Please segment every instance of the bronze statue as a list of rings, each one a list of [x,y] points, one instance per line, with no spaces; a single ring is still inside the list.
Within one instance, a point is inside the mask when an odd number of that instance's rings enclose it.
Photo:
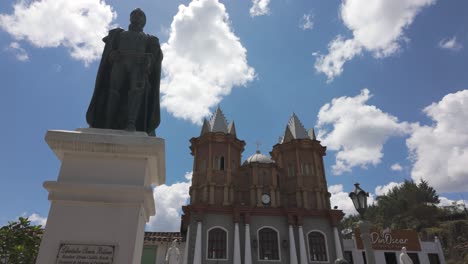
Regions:
[[[147,132],[148,134],[153,135],[160,122],[160,111],[159,94],[161,71],[161,65],[163,57],[158,38],[144,33],[143,28],[146,23],[146,17],[143,11],[139,7],[130,13],[130,24],[127,31],[121,28],[112,29],[104,39],[105,45],[96,80],[93,96],[86,115],[87,123],[93,128],[100,128]]]

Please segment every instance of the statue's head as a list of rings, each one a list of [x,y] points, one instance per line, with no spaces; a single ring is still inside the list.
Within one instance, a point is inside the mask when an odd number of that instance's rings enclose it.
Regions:
[[[407,253],[407,251],[406,247],[402,247],[401,252],[403,253]]]
[[[146,16],[144,12],[139,8],[137,8],[133,10],[130,15],[130,19],[131,25],[142,30],[146,23]]]

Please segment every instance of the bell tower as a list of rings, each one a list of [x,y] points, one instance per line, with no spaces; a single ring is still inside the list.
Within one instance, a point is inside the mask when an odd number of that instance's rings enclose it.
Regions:
[[[342,211],[330,209],[330,195],[327,190],[323,161],[326,149],[316,140],[313,130],[307,132],[295,114],[290,118],[281,141],[275,145],[269,155],[264,155],[258,151],[241,163],[241,155],[245,146],[245,142],[237,138],[234,123],[228,124],[219,106],[210,120],[204,120],[200,136],[191,139],[191,153],[194,158],[192,184],[190,191],[190,204],[182,207],[183,212],[181,231],[186,237],[185,264],[220,263],[232,264],[273,263],[295,264],[300,263],[327,263],[343,255],[338,225],[343,216]]]
[[[228,124],[224,115],[219,106],[209,121],[205,119],[200,136],[190,140],[191,144],[190,149],[194,158],[193,169],[192,185],[190,189],[190,204],[202,204],[224,206],[231,205],[234,200],[233,174],[240,165],[241,161],[241,154],[244,150],[245,142],[241,140],[237,139],[234,122]]]
[[[297,116],[293,113],[286,127],[284,135],[279,144],[274,145],[271,155],[281,169],[281,181],[283,183],[286,207],[322,210],[326,210],[330,209],[330,195],[327,190],[327,185],[324,170],[323,157],[326,153],[326,147],[324,147],[316,139],[313,128],[307,132]]]

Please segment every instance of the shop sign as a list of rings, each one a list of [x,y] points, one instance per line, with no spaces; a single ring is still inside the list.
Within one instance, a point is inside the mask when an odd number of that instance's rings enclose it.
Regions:
[[[399,251],[402,247],[406,247],[407,251],[421,251],[421,247],[418,235],[416,231],[412,230],[393,230],[387,229],[383,230],[371,229],[370,236],[371,241],[373,249],[378,250],[392,250]],[[358,249],[364,249],[359,229],[356,229],[355,232],[356,243]]]

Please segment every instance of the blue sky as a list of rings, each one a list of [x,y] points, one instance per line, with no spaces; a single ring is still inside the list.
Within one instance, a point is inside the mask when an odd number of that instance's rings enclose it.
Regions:
[[[0,108],[2,127],[0,162],[0,225],[23,215],[32,216],[38,223],[48,216],[49,202],[42,182],[56,179],[60,163],[43,140],[48,129],[72,130],[86,126],[85,113],[91,97],[102,46],[101,38],[114,26],[128,27],[128,14],[136,7],[142,8],[147,14],[146,32],[158,36],[164,51],[162,90],[162,121],[156,135],[166,139],[167,183],[154,191],[159,214],[148,226],[149,230],[178,230],[178,209],[186,200],[192,166],[192,158],[189,151],[189,139],[199,135],[202,118],[208,118],[219,104],[229,122],[235,120],[238,137],[247,143],[243,159],[255,153],[257,141],[263,154],[268,153],[281,136],[292,113],[296,113],[307,129],[313,127],[328,150],[325,159],[327,178],[333,204],[347,212],[353,211],[347,194],[357,180],[368,191],[376,195],[407,179],[425,179],[440,193],[444,204],[468,199],[468,137],[468,28],[468,1],[404,0],[393,1],[377,0],[319,1],[279,0],[227,1],[217,0],[87,1],[43,0],[42,1],[0,2],[0,68],[3,84]]]

